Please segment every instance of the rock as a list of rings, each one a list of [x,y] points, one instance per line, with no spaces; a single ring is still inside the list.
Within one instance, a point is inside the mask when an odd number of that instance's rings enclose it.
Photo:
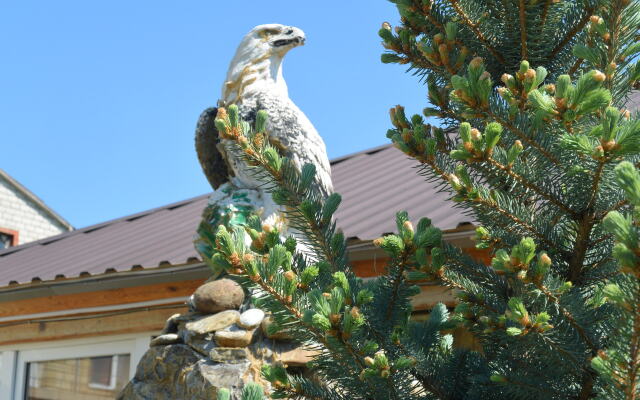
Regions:
[[[244,292],[241,286],[235,282],[229,279],[219,279],[202,285],[196,289],[191,300],[195,309],[200,312],[209,314],[227,310],[236,310],[240,307],[244,300]]]
[[[273,325],[273,320],[271,316],[266,316],[263,320],[261,324],[261,329],[263,333],[267,338],[271,339],[288,340],[292,339],[290,335],[283,329],[277,332],[270,334],[268,333],[269,327]]]
[[[268,359],[272,358],[273,354],[273,351],[270,349],[266,347],[263,347],[261,350],[261,354],[263,358]]]
[[[199,335],[191,334],[183,335],[184,342],[188,345],[194,350],[204,356],[208,357],[212,350],[217,346],[213,338],[213,333],[210,333],[203,336]]]
[[[238,323],[239,326],[246,329],[254,329],[260,325],[265,316],[265,312],[257,308],[253,308],[245,311],[241,314]]]
[[[186,323],[199,319],[205,316],[209,316],[210,314],[201,313],[199,312],[190,311],[176,316],[172,319],[179,325],[177,326],[183,325]]]
[[[243,362],[248,359],[248,354],[246,348],[219,347],[215,341],[213,332],[203,336],[199,336],[195,335],[189,336],[189,340],[186,344],[201,355],[210,359],[215,362],[234,363]]]
[[[248,331],[234,326],[229,329],[216,331],[214,336],[217,344],[221,347],[246,347],[251,343],[253,335],[253,331]]]
[[[185,328],[186,330],[198,335],[203,335],[210,332],[221,330],[237,322],[239,318],[240,314],[238,311],[232,310],[227,310],[210,316],[204,317],[194,321],[186,323]]]
[[[245,362],[248,358],[248,352],[246,348],[215,347],[210,353],[209,356],[210,359],[215,362],[226,363],[240,363]]]
[[[210,314],[205,314],[199,313],[189,312],[184,314],[183,314],[178,317],[174,320],[177,324],[178,334],[183,337],[183,341],[187,344],[187,336],[199,336],[195,333],[187,330],[186,325],[192,322],[211,316]]]
[[[145,400],[149,399],[160,400],[191,399],[216,399],[219,388],[227,388],[231,390],[233,398],[241,398],[241,391],[247,378],[250,362],[245,358],[234,359],[233,362],[220,363],[211,361],[194,351],[188,346],[181,344],[150,348],[145,354],[138,365],[134,378],[130,381],[118,396],[117,400]]]
[[[181,314],[178,313],[173,315],[168,319],[167,320],[163,329],[160,334],[177,333],[178,331],[178,320],[180,316],[181,318]]]
[[[178,335],[174,333],[170,333],[166,334],[160,335],[151,340],[150,345],[151,347],[156,346],[162,346],[179,343],[182,341],[179,335]]]

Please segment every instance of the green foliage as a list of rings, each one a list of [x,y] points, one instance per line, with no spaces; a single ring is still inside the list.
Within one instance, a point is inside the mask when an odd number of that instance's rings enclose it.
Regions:
[[[322,199],[315,178],[315,168],[306,164],[298,171],[288,158],[279,155],[272,147],[260,145],[258,136],[242,124],[227,117],[219,123],[229,127],[229,139],[236,142],[238,152],[255,170],[280,203],[287,208],[288,224],[301,234],[284,238],[282,227],[263,224],[256,215],[248,217],[245,224],[236,226],[222,225],[203,230],[198,242],[208,249],[207,257],[250,290],[256,304],[270,311],[273,319],[271,333],[284,329],[305,347],[317,351],[318,356],[313,361],[313,371],[322,380],[313,381],[301,376],[288,374],[283,366],[273,365],[263,368],[263,375],[273,388],[272,398],[310,397],[331,399],[345,396],[376,398],[400,397],[412,398],[417,367],[426,370],[434,369],[432,356],[446,360],[446,354],[458,354],[451,349],[449,336],[423,349],[429,352],[418,358],[407,348],[421,348],[421,343],[404,336],[411,327],[409,318],[411,311],[410,298],[421,290],[408,282],[406,272],[429,271],[430,277],[438,272],[426,258],[424,263],[418,265],[415,253],[420,250],[432,255],[431,259],[442,264],[442,234],[424,217],[415,229],[406,213],[398,213],[396,222],[400,233],[382,238],[375,243],[394,255],[388,274],[367,283],[355,277],[347,261],[344,235],[336,230],[332,217],[340,202],[340,195],[334,194]]]
[[[242,400],[264,400],[264,390],[261,385],[253,382],[249,382],[244,386],[242,394]]]
[[[263,386],[253,382],[248,382],[244,387],[242,393],[241,400],[261,400],[265,399]],[[218,400],[231,400],[231,393],[227,388],[222,388],[217,391],[216,398]]]
[[[615,338],[608,347],[599,351],[597,356],[591,360],[591,367],[598,372],[605,384],[599,390],[599,399],[634,399],[640,394],[640,360],[638,356],[640,341],[640,322],[638,315],[640,308],[640,252],[639,220],[637,210],[640,205],[640,173],[630,162],[624,161],[615,168],[615,180],[622,190],[633,209],[626,217],[617,211],[609,212],[603,222],[604,229],[613,235],[616,241],[612,256],[617,260],[621,272],[601,288],[602,301],[614,304],[616,308],[612,328]]]
[[[629,365],[629,352],[619,351],[621,342],[629,349],[630,336],[616,335],[618,321],[627,324],[634,318],[620,315],[633,304],[625,296],[634,290],[623,283],[638,263],[636,216],[640,214],[633,202],[640,198],[640,179],[632,165],[640,162],[640,122],[623,105],[639,76],[637,34],[640,27],[640,4],[636,1],[554,2],[509,2],[393,0],[401,16],[401,24],[381,35],[385,49],[426,81],[430,104],[422,114],[440,119],[441,127],[433,128],[398,105],[391,110],[392,127],[387,134],[396,147],[422,164],[424,173],[430,180],[440,180],[453,199],[479,223],[475,235],[477,247],[493,255],[489,269],[446,245],[432,250],[441,258],[436,260],[423,250],[415,251],[419,265],[436,264],[438,269],[424,268],[411,279],[432,279],[454,288],[460,301],[451,320],[472,331],[482,347],[483,377],[467,371],[467,383],[458,398],[588,399],[617,385],[593,372],[609,365]],[[402,253],[398,239],[386,239],[379,244],[393,257]],[[609,347],[628,358],[611,357]],[[630,161],[614,168],[622,160]]]
[[[230,400],[230,392],[228,389],[224,388],[218,390],[216,399],[218,400]]]
[[[396,214],[397,232],[374,240],[373,244],[386,253],[389,260],[383,275],[366,281],[356,278],[348,263],[345,239],[332,221],[341,199],[337,193],[323,199],[315,184],[315,168],[308,164],[299,168],[264,141],[266,113],[257,113],[255,130],[239,119],[234,105],[221,113],[215,123],[222,137],[236,143],[239,156],[251,166],[283,210],[296,236],[285,237],[282,226],[264,226],[257,216],[248,216],[242,225],[203,226],[197,245],[206,262],[241,282],[253,295],[255,302],[272,313],[274,330],[286,329],[303,346],[317,352],[309,366],[314,378],[288,373],[284,365],[265,366],[262,374],[274,389],[271,398],[373,399],[589,399],[595,397],[629,399],[636,397],[638,333],[638,220],[640,216],[640,176],[633,166],[640,161],[640,121],[623,108],[632,86],[640,79],[637,38],[640,22],[640,4],[627,0],[497,2],[474,0],[394,0],[402,21],[394,30],[387,22],[378,33],[387,51],[381,61],[406,65],[425,82],[430,103],[421,114],[439,119],[440,128],[427,125],[422,115],[409,116],[401,105],[390,111],[392,128],[386,133],[396,147],[420,163],[427,178],[440,181],[442,189],[476,221],[475,243],[492,257],[486,266],[443,240],[443,233],[426,217],[415,223],[405,211]],[[421,291],[415,283],[445,285],[454,292],[458,304],[452,312],[441,304],[434,306],[426,321],[413,321],[411,298]],[[455,347],[453,331],[474,335],[479,352]]]

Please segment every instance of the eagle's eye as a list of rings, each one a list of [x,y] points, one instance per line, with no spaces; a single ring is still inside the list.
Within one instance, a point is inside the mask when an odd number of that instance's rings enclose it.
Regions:
[[[290,29],[286,31],[286,34],[289,35],[293,33],[293,31],[294,30]]]
[[[262,31],[263,34],[268,36],[280,34],[280,30],[271,28],[267,28]]]

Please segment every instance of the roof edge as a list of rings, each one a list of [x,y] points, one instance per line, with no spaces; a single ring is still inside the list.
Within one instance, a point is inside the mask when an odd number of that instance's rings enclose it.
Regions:
[[[13,286],[6,286],[0,287],[0,303],[21,300],[29,298],[53,296],[57,295],[135,286],[143,286],[151,283],[177,282],[195,277],[205,279],[210,276],[210,268],[202,262],[173,265],[165,267],[148,268],[139,270],[127,270],[104,274],[58,280],[43,281],[36,283],[26,283]]]
[[[2,296],[7,293],[15,293],[23,291],[27,292],[44,288],[70,286],[78,285],[85,286],[91,282],[101,282],[122,279],[133,279],[142,276],[146,279],[151,276],[179,273],[191,270],[209,270],[205,263],[198,259],[191,262],[176,264],[161,265],[153,267],[148,267],[125,269],[86,276],[77,276],[60,279],[45,280],[34,282],[24,282],[17,284],[0,286],[0,302],[2,302]],[[453,240],[463,238],[471,238],[475,232],[475,225],[469,224],[464,226],[451,229],[442,230],[444,240]],[[353,242],[347,245],[347,252],[367,252],[379,250],[373,243],[373,239],[365,240],[360,240],[353,237]]]
[[[74,228],[69,222],[56,212],[52,209],[41,199],[28,189],[12,177],[2,169],[0,169],[0,177],[4,179],[26,197],[33,202],[46,213],[52,217],[61,225],[69,231],[75,230]]]

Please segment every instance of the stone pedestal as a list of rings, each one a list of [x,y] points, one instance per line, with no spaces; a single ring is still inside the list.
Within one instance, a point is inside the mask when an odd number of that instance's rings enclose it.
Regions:
[[[273,335],[268,338],[264,330],[268,325],[263,312],[256,309],[247,310],[241,313],[236,310],[225,310],[210,314],[197,309],[181,315],[173,315],[168,321],[161,335],[152,340],[150,349],[146,352],[137,367],[135,375],[119,395],[118,400],[140,400],[215,399],[219,389],[226,388],[232,392],[232,399],[240,399],[240,394],[246,382],[259,382],[268,392],[271,386],[261,378],[261,367],[266,363],[280,363],[290,366],[301,367],[311,360],[313,353],[302,349],[285,336]]]

